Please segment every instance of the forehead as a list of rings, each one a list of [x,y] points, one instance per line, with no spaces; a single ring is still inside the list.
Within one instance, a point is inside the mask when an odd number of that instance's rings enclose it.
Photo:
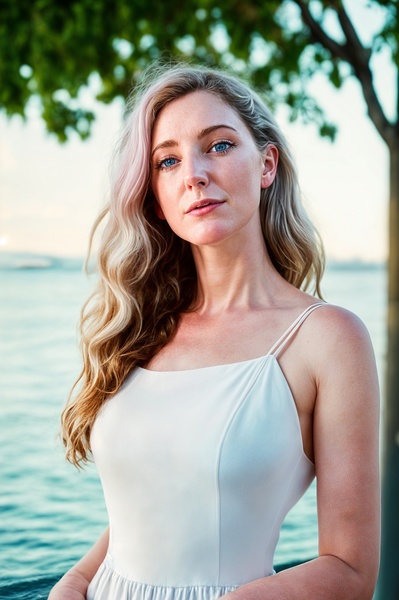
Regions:
[[[246,126],[234,108],[233,108],[219,96],[213,93],[206,91],[196,91],[174,100],[168,103],[160,112],[155,122],[153,130],[153,145],[164,139],[169,138],[181,134],[186,134],[195,133],[206,128],[216,125],[223,124],[233,127],[239,131],[245,130],[248,131]]]

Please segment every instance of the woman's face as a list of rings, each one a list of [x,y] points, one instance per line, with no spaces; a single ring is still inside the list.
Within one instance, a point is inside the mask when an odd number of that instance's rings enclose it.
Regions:
[[[166,219],[172,230],[180,237],[197,246],[217,244],[232,236],[243,241],[245,235],[259,235],[259,205],[261,188],[268,187],[273,182],[277,166],[278,152],[271,144],[263,154],[259,151],[249,130],[235,111],[219,97],[209,92],[197,91],[169,103],[161,111],[154,125],[152,144],[151,171],[151,185],[157,201],[156,211],[159,217]]]

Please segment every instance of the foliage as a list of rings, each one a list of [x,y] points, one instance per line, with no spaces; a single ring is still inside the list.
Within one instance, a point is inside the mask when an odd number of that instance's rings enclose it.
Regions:
[[[356,72],[356,48],[341,16],[349,17],[341,0],[329,2],[322,0],[244,0],[188,0],[179,7],[157,0],[65,0],[61,4],[55,0],[0,0],[0,106],[9,115],[25,115],[31,97],[39,97],[47,128],[64,142],[73,129],[83,138],[88,136],[94,115],[82,100],[81,91],[89,84],[94,74],[99,74],[101,82],[98,99],[108,103],[118,96],[126,96],[143,69],[155,59],[164,56],[191,60],[212,65],[220,64],[251,80],[266,96],[272,106],[282,102],[291,107],[291,117],[317,123],[321,134],[333,137],[335,130],[308,91],[308,84],[315,74],[323,73],[337,89],[349,75]],[[389,47],[393,62],[399,65],[397,10],[397,0],[364,0],[367,11],[374,11],[379,25],[368,46],[360,48],[369,63],[371,55]]]

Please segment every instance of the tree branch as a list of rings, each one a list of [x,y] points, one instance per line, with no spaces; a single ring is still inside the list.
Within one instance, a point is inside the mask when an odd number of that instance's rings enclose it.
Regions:
[[[335,8],[341,26],[346,38],[347,42],[346,47],[356,51],[360,60],[361,58],[368,65],[371,56],[371,52],[370,48],[366,48],[361,42],[357,33],[350,19],[343,6],[343,2],[339,2]]]
[[[301,0],[293,0],[300,9],[303,22],[309,27],[313,40],[321,45],[330,52],[333,58],[337,58],[350,64],[361,86],[367,107],[369,116],[381,136],[390,147],[394,133],[394,127],[386,117],[380,103],[373,85],[373,78],[369,63],[371,54],[371,50],[363,46],[352,23],[343,6],[342,2],[332,2],[331,6],[336,12],[346,40],[346,44],[341,44],[330,38],[320,25],[314,18],[309,9],[308,2]]]
[[[390,146],[393,133],[393,126],[386,117],[383,110],[375,90],[373,83],[373,76],[370,65],[371,50],[363,46],[351,21],[343,6],[341,1],[337,10],[338,18],[347,41],[346,45],[347,51],[347,61],[352,65],[355,74],[361,85],[363,93],[367,106],[369,116],[378,131],[386,143]]]
[[[302,0],[293,0],[294,2],[300,9],[303,22],[309,27],[313,40],[319,43],[325,48],[330,51],[331,55],[335,58],[338,58],[342,60],[347,60],[346,53],[346,49],[344,45],[340,44],[329,37],[312,15],[310,11],[307,3]]]

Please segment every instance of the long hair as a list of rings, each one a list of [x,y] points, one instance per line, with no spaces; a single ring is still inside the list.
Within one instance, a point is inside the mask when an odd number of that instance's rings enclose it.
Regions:
[[[320,281],[324,266],[324,257],[320,240],[302,206],[296,168],[285,139],[273,116],[260,97],[241,81],[220,71],[200,67],[178,66],[152,68],[140,86],[128,100],[122,133],[113,161],[109,204],[94,224],[91,240],[101,224],[105,221],[98,256],[99,281],[97,288],[82,309],[80,333],[83,358],[83,368],[62,416],[63,437],[68,460],[77,465],[90,459],[90,433],[97,414],[104,402],[119,389],[129,372],[136,366],[145,365],[175,334],[181,313],[189,310],[196,298],[197,278],[190,245],[174,234],[166,222],[158,218],[155,212],[155,200],[150,185],[150,160],[152,131],[158,115],[166,104],[195,91],[206,91],[216,95],[234,109],[249,128],[260,152],[271,142],[279,149],[279,160],[276,178],[271,187],[261,190],[260,215],[265,243],[273,265],[283,278],[298,288],[306,289],[313,279],[315,292],[320,296]]]

